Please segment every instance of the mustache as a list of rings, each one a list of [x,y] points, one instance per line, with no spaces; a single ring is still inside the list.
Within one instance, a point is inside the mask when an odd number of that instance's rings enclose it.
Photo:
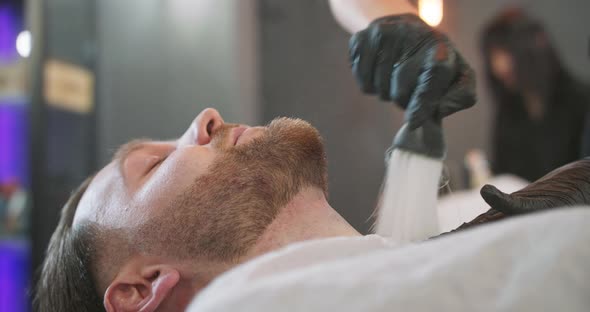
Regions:
[[[211,132],[211,145],[216,148],[221,149],[227,149],[228,142],[229,142],[228,138],[231,134],[231,130],[239,126],[238,124],[228,124],[226,123],[215,129]]]

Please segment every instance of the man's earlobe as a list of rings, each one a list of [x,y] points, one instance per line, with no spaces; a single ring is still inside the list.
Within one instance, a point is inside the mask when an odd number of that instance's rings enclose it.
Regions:
[[[124,270],[117,275],[106,291],[104,297],[104,305],[107,312],[148,312],[155,311],[166,298],[170,295],[172,290],[178,283],[180,279],[180,273],[175,269],[166,265],[156,265],[134,270]]]

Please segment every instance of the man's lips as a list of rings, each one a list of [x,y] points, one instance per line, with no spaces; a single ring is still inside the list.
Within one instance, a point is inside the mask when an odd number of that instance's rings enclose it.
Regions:
[[[232,141],[234,146],[238,144],[237,143],[240,137],[248,128],[249,127],[243,126],[239,126],[235,128],[234,128],[232,132]]]

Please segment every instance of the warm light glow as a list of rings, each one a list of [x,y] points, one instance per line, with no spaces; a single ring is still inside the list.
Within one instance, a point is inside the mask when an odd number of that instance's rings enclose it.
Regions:
[[[419,5],[419,12],[420,16],[425,22],[431,26],[435,27],[439,25],[443,18],[443,0],[419,0],[418,7]]]
[[[16,42],[16,48],[18,53],[21,57],[26,58],[30,56],[32,45],[32,40],[30,31],[26,30],[20,33],[17,37]]]

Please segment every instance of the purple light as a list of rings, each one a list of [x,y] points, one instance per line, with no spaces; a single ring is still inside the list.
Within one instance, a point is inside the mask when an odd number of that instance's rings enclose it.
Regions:
[[[15,45],[16,41],[19,31],[20,17],[16,15],[18,13],[9,5],[0,5],[0,62],[4,62],[11,61],[18,57]]]
[[[0,183],[16,181],[28,188],[29,180],[28,173],[28,121],[27,106],[23,104],[24,99],[0,99]],[[23,241],[14,241],[0,240],[0,311],[23,312],[29,311],[29,302],[27,291],[29,283],[30,251],[29,245]],[[16,39],[22,27],[22,20],[19,8],[20,2],[13,1],[0,3],[0,64],[14,62],[19,58],[16,49]]]
[[[15,103],[10,103],[0,100],[0,183],[10,182],[15,180],[25,187],[29,186],[28,153],[28,116],[27,105]]]
[[[0,311],[23,312],[29,311],[27,292],[29,281],[30,249],[27,243],[16,241],[0,241]]]

